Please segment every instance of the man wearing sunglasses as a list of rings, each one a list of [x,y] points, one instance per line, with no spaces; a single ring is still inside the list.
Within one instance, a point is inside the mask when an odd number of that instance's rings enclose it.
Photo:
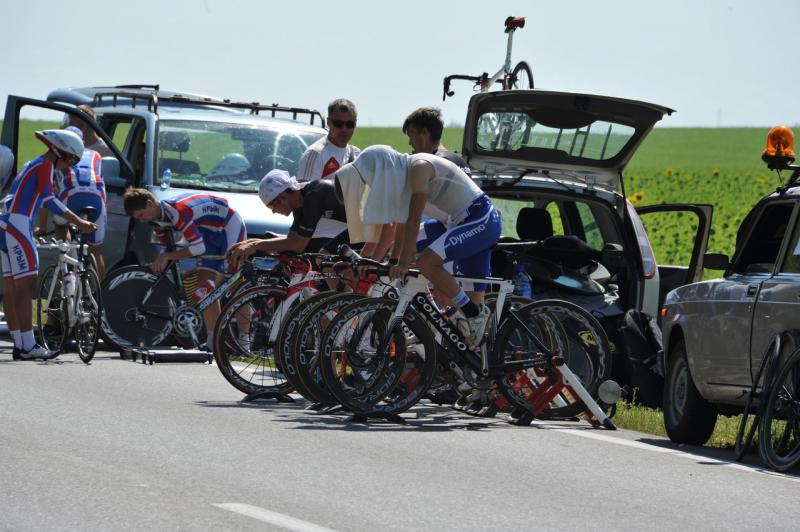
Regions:
[[[84,146],[79,136],[72,132],[63,130],[45,130],[35,132],[35,137],[49,149],[45,154],[27,163],[13,181],[8,194],[2,201],[3,212],[0,216],[0,258],[4,279],[6,319],[14,341],[13,358],[18,359],[53,358],[59,351],[51,351],[36,343],[32,328],[32,296],[38,277],[38,255],[33,235],[34,223],[41,205],[72,223],[82,232],[90,233],[96,230],[96,224],[80,219],[53,195],[52,184],[54,170],[64,171],[79,162],[83,154]]]
[[[329,103],[327,121],[328,135],[314,143],[304,152],[299,162],[297,180],[301,182],[308,182],[324,179],[330,179],[335,172],[343,165],[353,161],[359,154],[358,148],[349,144],[357,125],[357,111],[355,105],[349,99],[339,98]],[[310,247],[320,247],[325,242],[339,234],[341,226],[323,218],[319,223],[312,237],[314,241]]]

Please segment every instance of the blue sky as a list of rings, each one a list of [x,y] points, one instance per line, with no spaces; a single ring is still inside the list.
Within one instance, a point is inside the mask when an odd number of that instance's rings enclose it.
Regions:
[[[532,65],[537,87],[611,95],[659,103],[677,110],[661,126],[763,126],[800,123],[800,68],[796,36],[800,25],[800,3],[795,0],[751,1],[525,1],[346,1],[261,2],[238,0],[199,0],[116,2],[93,0],[67,2],[0,0],[4,50],[0,58],[0,107],[9,93],[42,98],[55,87],[132,83],[160,83],[162,87],[236,99],[323,109],[332,98],[348,97],[358,105],[360,125],[398,126],[412,109],[422,105],[441,106],[447,122],[462,124],[472,89],[466,81],[454,86],[457,95],[441,102],[442,78],[451,73],[477,74],[498,69],[504,59],[506,40],[502,25],[507,15],[527,16],[527,26],[515,34],[512,61],[525,59]]]

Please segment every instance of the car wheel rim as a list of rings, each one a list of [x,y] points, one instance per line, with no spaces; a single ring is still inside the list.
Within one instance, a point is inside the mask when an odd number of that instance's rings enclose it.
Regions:
[[[679,418],[685,409],[687,399],[688,377],[688,372],[685,364],[680,363],[676,371],[672,394],[673,400],[672,410],[677,419]]]

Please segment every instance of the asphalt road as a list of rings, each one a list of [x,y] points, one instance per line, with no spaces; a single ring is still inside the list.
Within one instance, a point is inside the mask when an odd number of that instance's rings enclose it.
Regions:
[[[292,405],[272,403],[242,404],[240,394],[225,381],[214,365],[186,364],[143,366],[102,352],[89,367],[71,354],[49,363],[12,361],[8,342],[0,341],[0,530],[380,530],[797,530],[800,522],[800,476],[761,472],[753,455],[750,466],[730,463],[731,453],[675,446],[662,439],[634,432],[594,430],[582,423],[542,424],[516,428],[499,419],[476,419],[441,407],[421,405],[410,412],[406,426],[375,423],[368,426],[348,424],[344,417],[310,414],[303,399]]]

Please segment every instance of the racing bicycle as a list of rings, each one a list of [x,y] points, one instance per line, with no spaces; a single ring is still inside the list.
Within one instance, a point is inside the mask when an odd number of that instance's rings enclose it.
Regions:
[[[475,85],[475,89],[485,93],[496,83],[500,83],[502,90],[519,89],[534,89],[532,69],[526,61],[520,61],[511,69],[511,58],[513,35],[516,30],[525,27],[525,17],[508,17],[505,21],[505,32],[508,36],[506,54],[504,63],[496,73],[490,77],[486,71],[478,76],[454,74],[444,78],[443,101],[449,96],[453,96],[455,92],[450,90],[451,80],[463,80],[472,81]]]
[[[82,362],[89,364],[93,358],[97,346],[99,326],[101,319],[101,292],[99,279],[94,261],[86,243],[86,236],[82,234],[76,242],[51,241],[38,243],[37,248],[42,250],[49,249],[59,252],[57,262],[47,268],[39,278],[35,296],[35,310],[36,332],[40,344],[51,350],[62,351],[67,348],[70,339],[74,339],[77,352]]]
[[[474,390],[502,394],[504,406],[509,406],[517,417],[549,415],[572,416],[588,411],[590,420],[611,429],[614,425],[595,400],[611,371],[611,353],[607,337],[598,321],[578,305],[559,300],[538,301],[516,308],[505,304],[513,289],[513,281],[493,278],[482,279],[454,276],[460,282],[491,283],[499,286],[492,315],[479,351],[470,350],[460,330],[441,313],[427,291],[428,282],[416,271],[411,270],[399,290],[399,299],[369,298],[348,305],[331,321],[322,340],[320,369],[327,389],[347,409],[359,416],[395,416],[413,406],[427,391],[437,370],[437,356],[445,356],[440,363],[456,374]],[[612,404],[617,399],[606,396],[605,403]]]

